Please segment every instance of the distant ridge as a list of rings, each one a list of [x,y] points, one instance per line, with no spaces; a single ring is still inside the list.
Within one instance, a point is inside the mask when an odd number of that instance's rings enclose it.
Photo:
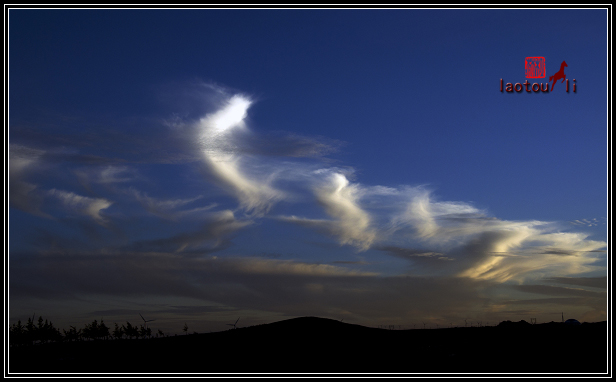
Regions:
[[[264,330],[271,331],[314,332],[330,332],[356,330],[373,330],[374,328],[367,327],[355,324],[347,323],[332,319],[309,316],[301,317],[287,319],[270,323],[242,328],[245,331],[255,331],[255,332]]]
[[[531,324],[524,321],[516,322],[506,321],[494,327],[468,327],[439,329],[391,330],[372,328],[327,318],[311,317],[298,317],[265,324],[210,333],[142,340],[118,340],[44,344],[28,347],[10,349],[10,372],[71,373],[601,373],[606,371],[607,322],[566,325],[561,323]]]

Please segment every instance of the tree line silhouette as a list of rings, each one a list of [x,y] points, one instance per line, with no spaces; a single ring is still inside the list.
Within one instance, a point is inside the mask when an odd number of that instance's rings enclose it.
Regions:
[[[143,325],[133,325],[128,321],[120,326],[114,322],[114,328],[110,329],[101,318],[100,323],[96,320],[80,329],[70,325],[68,332],[63,329],[61,334],[60,330],[54,327],[52,322],[39,316],[37,324],[34,323],[34,318],[28,318],[26,325],[22,324],[20,319],[17,323],[11,325],[9,329],[9,342],[10,346],[27,346],[39,343],[60,342],[91,341],[95,340],[145,339],[152,338],[152,329]],[[165,335],[160,329],[156,332],[155,337],[164,337]]]

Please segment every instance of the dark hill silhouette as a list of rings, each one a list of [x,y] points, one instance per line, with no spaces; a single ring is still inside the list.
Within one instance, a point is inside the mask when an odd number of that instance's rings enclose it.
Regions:
[[[499,329],[500,328],[507,329],[523,329],[531,325],[531,324],[524,320],[517,322],[508,321],[504,321],[498,324]]]
[[[376,329],[329,319],[313,317],[300,317],[257,326],[241,327],[220,332],[150,339],[53,343],[10,349],[9,372],[107,373],[356,373],[606,373],[606,348],[607,322],[587,323],[577,326],[552,323],[535,325],[506,322],[494,327],[402,330]]]

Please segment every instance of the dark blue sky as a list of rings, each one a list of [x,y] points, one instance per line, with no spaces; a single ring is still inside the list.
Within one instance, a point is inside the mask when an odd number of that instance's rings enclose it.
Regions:
[[[279,315],[338,315],[373,324],[383,320],[433,317],[435,321],[459,318],[455,308],[437,309],[425,301],[449,293],[453,280],[470,283],[460,303],[477,318],[512,319],[511,314],[531,314],[548,319],[563,306],[512,305],[503,310],[503,302],[541,296],[554,300],[553,289],[540,289],[550,280],[602,279],[605,275],[607,140],[607,11],[601,10],[9,10],[10,226],[12,280],[11,319],[31,310],[45,293],[66,303],[66,310],[50,309],[50,314],[85,317],[100,310],[121,321],[135,303],[166,317],[170,329],[187,316],[162,309],[163,297],[191,300],[185,306],[225,306],[208,318],[214,322],[252,309],[255,323]],[[29,282],[40,276],[41,263],[55,270],[68,255],[76,258],[66,273],[85,275],[104,264],[112,274],[122,268],[127,278],[147,271],[156,276],[142,282],[170,283],[169,293],[146,292],[122,279],[93,286],[80,279],[70,283],[48,274],[38,289]],[[531,56],[546,57],[546,78],[535,80],[545,83],[567,61],[566,78],[576,80],[577,92],[567,92],[560,81],[550,93],[500,93],[500,82],[525,82],[524,59]],[[605,293],[590,289],[593,300],[580,307],[576,283],[560,287],[558,304],[577,304],[576,314],[596,321],[605,315]],[[380,313],[348,303],[348,290],[367,290],[366,302],[383,289],[402,294]],[[236,106],[241,120],[232,133],[216,133],[217,118]],[[76,309],[74,301],[93,294],[105,305]],[[158,269],[144,268],[174,260],[178,270],[172,277]],[[200,279],[205,273],[221,293],[206,293]],[[269,290],[279,282],[290,288],[283,297]],[[413,292],[397,284],[399,276],[410,277]],[[536,295],[507,286],[513,281],[527,285]],[[255,274],[281,277],[269,285]],[[335,297],[318,298],[324,290],[337,290]],[[121,297],[128,307],[110,301]],[[226,260],[225,267],[209,263]],[[247,296],[263,299],[258,305]]]

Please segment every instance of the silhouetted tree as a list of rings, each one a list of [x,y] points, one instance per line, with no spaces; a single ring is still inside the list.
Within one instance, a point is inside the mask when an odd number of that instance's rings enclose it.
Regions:
[[[37,329],[38,333],[38,339],[42,342],[56,342],[62,340],[62,336],[59,330],[54,327],[51,321],[49,321],[46,319],[43,325]]]
[[[19,346],[23,345],[27,342],[26,333],[26,328],[22,325],[19,319],[18,322],[10,326],[9,336],[9,340],[10,346]]]
[[[142,338],[146,338],[147,336],[147,329],[142,325],[141,324],[139,330],[139,334]]]
[[[81,339],[82,333],[81,329],[77,330],[75,326],[70,326],[68,332],[64,330],[63,329],[65,340],[73,342],[73,341],[77,341]]]
[[[182,330],[186,333],[184,334],[187,334],[188,328],[187,324],[185,322],[185,324]]]
[[[25,336],[25,342],[29,344],[33,343],[35,339],[35,334],[36,328],[34,324],[33,319],[29,318],[28,319],[25,329],[26,329]]]
[[[104,322],[101,318],[101,321],[97,328],[96,336],[99,338],[103,339],[107,339],[110,336],[109,329],[104,323]]]
[[[139,331],[137,326],[132,326],[129,321],[128,323],[127,321],[126,326],[127,327],[123,327],[125,335],[126,334],[131,340],[134,336],[136,339],[139,335]]]
[[[17,345],[32,344],[38,342],[44,343],[54,341],[62,341],[62,336],[59,330],[53,327],[52,323],[46,319],[44,321],[41,315],[38,320],[38,324],[34,325],[33,319],[28,318],[28,321],[26,325],[22,325],[20,320],[15,324],[14,324],[9,327],[10,339],[10,345]]]
[[[52,332],[53,330],[53,326],[49,323],[47,319],[45,319],[44,323],[39,329],[38,338],[41,342],[45,343],[51,341],[53,336]]]
[[[44,324],[42,316],[39,316],[38,323],[35,329],[35,335],[34,340],[37,341],[42,341],[42,338],[44,330]]]
[[[90,324],[85,326],[83,330],[83,337],[91,339],[98,339],[102,337],[104,332],[108,337],[109,333],[108,329],[101,320],[101,324],[100,325],[96,319]]]
[[[116,339],[120,339],[123,337],[124,333],[124,326],[120,327],[119,327],[117,323],[113,323],[115,324],[115,327],[113,331],[113,337]]]
[[[158,330],[157,336],[164,337],[164,333],[159,329]]]
[[[90,324],[86,324],[82,332],[83,337],[87,339],[94,339],[96,330],[98,325],[97,320],[95,320]]]

